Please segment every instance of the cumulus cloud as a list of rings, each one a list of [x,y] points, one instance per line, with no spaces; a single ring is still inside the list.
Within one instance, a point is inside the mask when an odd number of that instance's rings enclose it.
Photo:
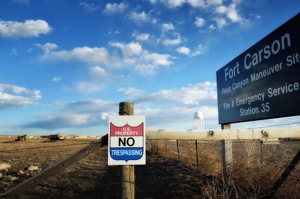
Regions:
[[[151,35],[148,34],[138,34],[140,35],[136,35],[136,39],[142,41],[148,40],[149,36]]]
[[[196,49],[192,52],[191,51],[189,48],[182,46],[184,47],[180,47],[176,49],[177,52],[183,54],[193,57],[194,56],[196,56],[204,53],[206,48],[207,48],[207,47],[200,44],[199,44]]]
[[[139,102],[148,101],[157,102],[165,104],[170,104],[190,106],[199,105],[212,106],[216,106],[217,100],[216,83],[211,83],[213,82],[205,81],[207,82],[202,82],[195,84],[191,84],[186,87],[170,89],[161,90],[161,91],[154,93],[148,95],[143,98],[138,99]]]
[[[117,51],[114,51],[114,55],[110,56],[106,48],[102,47],[78,47],[71,50],[67,50],[55,51],[57,45],[48,43],[44,45],[38,44],[34,44],[45,52],[40,57],[42,61],[53,60],[63,60],[68,61],[75,60],[86,63],[96,65],[101,64],[101,69],[99,66],[90,68],[90,71],[95,74],[103,75],[110,70],[115,68],[122,69],[132,69],[140,74],[145,75],[153,74],[154,70],[161,66],[168,66],[174,63],[170,60],[172,55],[164,54],[152,53],[142,48],[142,45],[137,42],[122,43],[118,42],[112,42],[108,44],[113,47],[116,47],[121,50],[122,54],[121,59],[118,55]],[[78,90],[83,91],[81,88],[89,87],[87,82],[83,82],[77,84]],[[97,88],[91,87],[92,90],[100,90]],[[178,39],[173,42],[174,44]],[[169,43],[172,43],[170,40]]]
[[[187,55],[191,54],[190,53],[190,49],[186,47],[182,46],[184,47],[180,47],[175,50],[179,53],[181,53]]]
[[[51,112],[45,113],[38,115],[36,120],[23,125],[23,127],[28,128],[56,129],[62,128],[75,127],[88,127],[100,125],[107,125],[107,112],[113,114],[112,110],[116,108],[117,104],[112,104],[108,102],[102,100],[94,99],[88,99],[68,103],[61,105],[58,109]]]
[[[60,77],[55,77],[50,81],[57,82],[58,82],[62,80],[62,78]]]
[[[219,6],[216,8],[216,12],[221,14],[225,14],[229,20],[230,19],[233,22],[242,22],[243,20],[243,18],[239,15],[236,7],[238,3],[238,1],[233,1],[233,3],[232,3],[227,7],[223,5]]]
[[[35,43],[34,46],[35,46],[40,49],[41,49],[47,54],[51,51],[56,49],[57,48],[59,47],[55,44],[51,43],[47,43],[43,45],[38,43]]]
[[[168,6],[168,7],[173,8],[178,7],[185,3],[187,1],[185,0],[161,0],[161,2],[162,2]]]
[[[116,42],[118,43],[111,43],[112,47],[113,46],[119,47],[122,51],[123,56],[126,57],[135,55],[139,55],[142,51],[142,47],[139,43],[131,42],[127,44],[120,43]]]
[[[90,74],[94,76],[102,76],[106,75],[106,71],[102,68],[98,66],[92,66],[94,67],[90,67],[89,71],[90,69]]]
[[[204,53],[207,48],[207,46],[203,46],[202,44],[199,44],[196,49],[191,55],[192,57],[195,56],[199,55]]]
[[[181,37],[180,34],[176,33],[174,34],[178,37],[175,39],[165,39],[163,42],[163,44],[167,46],[170,45],[177,45],[181,43],[182,43]]]
[[[166,6],[170,8],[174,8],[182,6],[184,4],[188,4],[193,7],[198,8],[203,8],[211,6],[218,5],[222,4],[222,0],[151,0],[149,1],[153,4],[159,2],[163,2]]]
[[[187,0],[187,3],[196,8],[203,8],[215,5],[219,5],[222,4],[222,0]]]
[[[174,30],[175,29],[173,24],[171,23],[164,23],[162,26],[162,31],[165,32],[172,30]]]
[[[90,48],[92,47],[78,47],[73,49],[69,51],[65,50],[59,51],[51,51],[54,49],[58,47],[54,44],[49,45],[45,44],[47,45],[43,45],[40,47],[40,45],[35,45],[37,46],[42,49],[46,53],[41,57],[43,61],[44,60],[55,60],[59,59],[62,60],[77,60],[83,62],[99,64],[100,63],[107,63],[109,59],[109,57],[108,53],[106,49],[102,47],[100,48],[96,47]]]
[[[125,11],[127,9],[128,5],[128,4],[122,2],[119,4],[115,3],[111,4],[112,3],[106,4],[106,8],[102,11],[107,14],[121,13]]]
[[[130,96],[134,96],[139,95],[145,92],[142,90],[136,89],[138,88],[130,87],[126,87],[118,89],[118,92],[123,93],[125,95]]]
[[[130,66],[134,67],[135,71],[142,75],[153,75],[155,70],[160,66],[168,66],[174,63],[168,59],[172,58],[169,54],[165,54],[151,53],[146,50],[143,50],[141,45],[140,44],[135,42],[131,42],[127,44],[116,42],[118,43],[112,43],[109,45],[114,46],[120,48],[122,52],[123,58],[124,63],[125,63]]]
[[[195,23],[196,27],[203,27],[205,23],[205,19],[204,19],[200,17],[196,17],[196,19]]]
[[[212,24],[209,26],[209,29],[213,30],[217,28]]]
[[[222,18],[219,18],[217,17],[212,19],[215,21],[216,21],[217,25],[217,26],[220,30],[223,26],[227,25],[226,19]]]
[[[80,2],[80,4],[79,5],[84,7],[84,9],[90,12],[96,11],[96,10],[100,9],[100,6],[96,6],[94,3],[90,4],[89,4],[85,2]]]
[[[156,92],[145,94],[144,91],[133,87],[126,87],[118,89],[118,91],[126,95],[128,99],[134,96],[135,110],[135,114],[142,114],[146,116],[148,128],[155,128],[157,125],[164,128],[176,128],[175,124],[179,126],[188,129],[192,128],[194,112],[199,111],[203,112],[205,119],[212,121],[215,125],[217,122],[217,102],[216,83],[206,81],[188,85],[185,87],[160,90]],[[24,125],[24,127],[28,127],[50,129],[55,129],[71,127],[90,127],[100,125],[107,125],[107,116],[116,114],[116,108],[119,102],[111,102],[98,99],[88,99],[84,100],[76,101],[59,106],[59,109],[40,115],[38,115],[36,120]]]
[[[135,38],[136,40],[140,41],[144,41],[149,39],[150,35],[151,34],[145,33],[141,33],[141,34],[136,31],[133,31],[131,34],[131,36]]]
[[[37,37],[41,34],[46,34],[50,33],[52,29],[46,21],[42,20],[26,20],[23,24],[22,22],[10,21],[0,21],[0,33],[2,37],[7,38],[20,38],[33,37]]]
[[[143,11],[139,13],[137,12],[130,12],[128,16],[129,18],[138,23],[148,22],[150,20],[150,16]]]
[[[37,104],[37,100],[41,99],[41,94],[39,90],[30,90],[24,87],[20,87],[16,85],[6,84],[0,84],[0,109],[5,108],[16,107],[20,107]]]

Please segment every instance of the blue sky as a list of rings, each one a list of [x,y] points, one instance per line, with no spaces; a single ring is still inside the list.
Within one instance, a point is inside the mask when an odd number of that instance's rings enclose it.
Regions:
[[[200,111],[204,114],[205,129],[219,129],[217,104],[216,71],[294,16],[300,11],[300,4],[298,0],[279,1],[251,0],[147,0],[118,1],[93,0],[1,0],[0,8],[0,134],[39,134],[54,133],[100,135],[107,134],[108,115],[117,115],[119,102],[134,101],[135,115],[145,115],[147,129],[192,129],[194,125],[194,113]],[[286,118],[234,124],[231,128],[249,128],[297,122],[299,117]]]

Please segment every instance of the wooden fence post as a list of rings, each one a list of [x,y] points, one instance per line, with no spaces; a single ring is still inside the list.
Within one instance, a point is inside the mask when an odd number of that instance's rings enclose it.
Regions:
[[[123,166],[119,166],[119,175],[121,175],[121,179],[120,177],[121,183],[119,197],[121,199],[134,199],[135,197],[135,178],[134,165],[121,165]],[[134,113],[134,103],[132,102],[121,102],[119,105],[119,115],[133,115]]]
[[[196,152],[196,156],[197,168],[199,167],[198,156],[198,147],[197,140],[195,140]]]
[[[176,140],[177,149],[178,157],[178,161],[180,158],[179,151],[179,147],[178,140]]]
[[[233,163],[232,152],[232,141],[230,140],[222,140],[222,152],[223,170],[223,177],[225,182],[228,182],[228,180],[231,174],[232,170]],[[230,124],[222,124],[222,129],[230,129]]]

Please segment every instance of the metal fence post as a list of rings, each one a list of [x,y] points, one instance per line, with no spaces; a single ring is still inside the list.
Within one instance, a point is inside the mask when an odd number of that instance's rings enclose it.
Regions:
[[[228,182],[229,179],[232,171],[233,162],[232,153],[232,141],[230,140],[222,140],[222,151],[223,169],[223,177],[225,182]],[[222,129],[230,129],[230,124],[222,124]]]

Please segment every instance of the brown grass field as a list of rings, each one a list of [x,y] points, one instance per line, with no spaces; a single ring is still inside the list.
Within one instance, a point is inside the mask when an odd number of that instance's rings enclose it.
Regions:
[[[179,141],[179,155],[174,141],[165,141],[147,140],[147,165],[135,166],[135,198],[165,198],[260,198],[269,191],[298,151],[300,147],[298,142],[288,142],[288,144],[268,145],[261,145],[257,142],[233,142],[233,155],[234,163],[230,180],[226,184],[222,179],[222,163],[220,142],[198,142],[198,165],[196,160],[195,141]],[[8,198],[118,198],[118,192],[120,184],[118,177],[119,166],[107,166],[107,147],[103,147],[52,177],[45,180],[34,188],[26,191],[23,194]],[[0,136],[0,163],[6,163],[12,165],[9,169],[0,171],[0,194],[1,194],[59,161],[73,154],[94,140],[90,139],[69,139],[61,141],[51,141],[47,139],[28,139],[24,141],[14,141],[15,137]],[[273,198],[300,198],[300,167],[298,163],[287,179]],[[29,171],[30,166],[37,166],[38,170]]]

